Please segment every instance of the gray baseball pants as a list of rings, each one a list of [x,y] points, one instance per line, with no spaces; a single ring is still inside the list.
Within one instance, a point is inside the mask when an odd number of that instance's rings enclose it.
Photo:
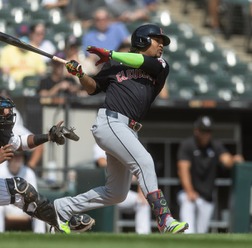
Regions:
[[[157,179],[153,159],[138,139],[138,134],[128,126],[129,120],[127,117],[118,113],[117,118],[107,116],[105,108],[99,109],[95,124],[93,125],[91,130],[97,143],[102,149],[106,151],[107,157],[107,177],[105,185],[91,189],[86,192],[73,197],[66,197],[55,200],[54,204],[59,214],[68,221],[73,214],[79,214],[89,210],[107,206],[114,205],[121,202],[125,199],[130,188],[132,178],[132,174],[136,176],[139,184],[145,196],[149,193],[158,190]]]

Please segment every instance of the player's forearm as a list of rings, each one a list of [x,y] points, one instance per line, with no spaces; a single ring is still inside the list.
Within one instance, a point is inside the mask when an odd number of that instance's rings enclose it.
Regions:
[[[85,74],[83,74],[85,75],[81,78],[79,80],[84,89],[84,91],[85,89],[87,93],[90,94],[94,93],[96,89],[96,83],[94,79]]]
[[[44,134],[32,135],[34,134],[27,136],[27,148],[25,149],[31,149],[36,147],[44,143],[49,141],[49,136],[48,134]]]
[[[120,62],[128,66],[135,68],[140,68],[144,61],[144,56],[142,54],[132,53],[128,53],[112,51],[111,55],[111,59],[116,60],[114,61]]]
[[[190,171],[190,165],[186,162],[183,161],[181,162],[182,161],[178,162],[178,175],[180,179],[182,187],[183,187],[184,191],[188,193],[188,194],[194,191],[194,190],[191,179]]]

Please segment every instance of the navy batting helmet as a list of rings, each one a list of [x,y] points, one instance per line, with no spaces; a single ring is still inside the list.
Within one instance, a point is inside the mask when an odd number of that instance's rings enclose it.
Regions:
[[[12,100],[8,98],[0,97],[0,130],[5,131],[3,130],[8,130],[12,129],[15,123],[15,118],[16,114],[14,112],[13,114],[13,109],[15,106],[15,105]],[[8,111],[5,111],[5,109],[8,109]]]
[[[162,29],[158,26],[154,24],[144,24],[137,28],[133,33],[131,37],[131,45],[132,47],[141,48],[146,48],[151,45],[151,37],[162,37],[164,46],[166,46],[170,44],[170,40],[169,37],[164,34]]]

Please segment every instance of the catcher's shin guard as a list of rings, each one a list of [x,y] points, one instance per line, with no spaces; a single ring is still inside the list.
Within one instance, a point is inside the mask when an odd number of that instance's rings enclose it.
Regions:
[[[157,190],[157,191],[152,192],[147,195],[147,199],[151,207],[153,213],[156,218],[159,230],[161,233],[166,223],[166,221],[167,217],[171,216],[171,213],[166,200],[161,190]]]
[[[19,194],[23,196],[24,198],[24,202],[27,203],[35,202],[36,201],[38,197],[38,193],[35,188],[24,179],[20,177],[15,177],[11,178],[7,178],[6,181],[11,196],[15,196],[15,194]],[[14,203],[13,201],[12,203]]]

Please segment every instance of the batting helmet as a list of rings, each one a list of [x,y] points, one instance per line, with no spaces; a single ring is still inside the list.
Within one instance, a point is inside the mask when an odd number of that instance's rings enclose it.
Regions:
[[[164,34],[162,29],[158,26],[154,24],[144,24],[146,25],[142,25],[136,29],[133,33],[131,37],[131,45],[132,47],[141,48],[146,48],[151,45],[151,37],[162,37],[163,39],[163,45],[166,46],[170,44],[170,40],[169,37]]]
[[[17,114],[13,113],[13,109],[15,106],[14,102],[10,99],[8,98],[0,97],[0,130],[5,131],[3,130],[8,130],[12,129],[15,123],[15,119],[16,115]],[[8,111],[5,110],[8,109]]]

